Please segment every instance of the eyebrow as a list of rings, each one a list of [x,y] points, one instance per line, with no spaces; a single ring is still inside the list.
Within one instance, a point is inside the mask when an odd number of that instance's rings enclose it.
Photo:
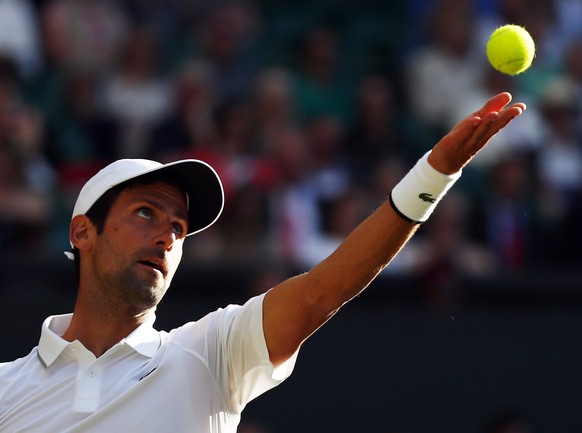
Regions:
[[[142,198],[139,200],[149,204],[153,207],[161,211],[164,211],[166,207],[161,203],[158,201],[154,199],[146,198]],[[180,210],[176,210],[174,213],[175,217],[182,220],[186,223],[190,222],[189,221],[189,216],[187,212],[184,212]]]

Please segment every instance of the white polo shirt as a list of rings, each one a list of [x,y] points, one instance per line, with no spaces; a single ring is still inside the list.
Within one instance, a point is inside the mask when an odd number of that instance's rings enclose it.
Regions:
[[[26,357],[0,365],[0,431],[4,433],[35,432],[66,433],[95,432],[217,433],[236,432],[241,412],[249,401],[277,385],[290,375],[295,363],[296,355],[276,369],[270,363],[262,328],[262,302],[264,295],[250,299],[244,306],[232,306],[212,312],[197,322],[191,322],[168,333],[153,329],[154,318],[140,326],[126,338],[97,358],[78,341],[68,342],[60,337],[68,327],[72,315],[51,316],[43,323],[39,345]]]

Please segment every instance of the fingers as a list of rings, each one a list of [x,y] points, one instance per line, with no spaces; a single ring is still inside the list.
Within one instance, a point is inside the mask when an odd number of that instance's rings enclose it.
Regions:
[[[486,102],[482,108],[476,111],[473,116],[484,118],[487,114],[496,112],[500,114],[500,123],[504,123],[503,127],[510,121],[522,113],[526,109],[526,105],[523,103],[515,103],[509,106],[507,106],[512,99],[512,95],[508,92],[503,92],[497,95],[496,95]]]
[[[462,137],[468,140],[478,127],[481,127],[477,135],[482,136],[485,129],[481,124],[486,126],[493,121],[497,121],[500,126],[497,130],[501,129],[510,121],[522,113],[526,108],[525,103],[515,103],[508,107],[507,104],[512,100],[512,95],[508,92],[502,92],[489,100],[478,110],[471,115],[462,120],[453,128],[451,132],[461,132]]]
[[[494,111],[488,113],[484,115],[481,122],[474,132],[471,142],[469,143],[476,151],[483,147],[492,136],[501,129],[502,118],[499,112]],[[506,115],[502,117],[505,119]]]
[[[448,174],[454,173],[463,168],[488,142],[491,138],[526,109],[525,103],[517,103],[507,106],[511,100],[511,94],[504,92],[493,97],[480,109],[460,122],[444,137],[436,144],[429,158],[429,162],[434,168],[443,173]]]
[[[496,95],[486,102],[482,108],[478,110],[474,113],[475,116],[482,117],[486,115],[487,113],[495,111],[500,112],[512,99],[512,95],[508,92],[503,92]]]
[[[521,114],[526,108],[525,104],[521,103],[517,103],[505,108],[498,112],[494,111],[489,112],[483,116],[480,124],[476,129],[473,135],[474,144],[480,149],[496,134],[514,119]]]

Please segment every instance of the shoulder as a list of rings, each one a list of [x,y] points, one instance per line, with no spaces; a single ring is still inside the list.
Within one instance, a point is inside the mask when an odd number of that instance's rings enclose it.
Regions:
[[[25,356],[12,361],[0,363],[0,397],[2,393],[1,390],[6,390],[8,384],[13,383],[19,379],[17,378],[28,377],[36,369],[42,368],[41,363],[38,358],[38,349],[36,346],[29,354]]]
[[[219,308],[196,321],[189,322],[168,332],[161,332],[162,344],[174,344],[190,346],[197,343],[203,343],[207,344],[209,341],[220,340],[239,333],[253,333],[258,329],[262,330],[262,307],[264,295],[263,294],[250,299],[242,305],[236,304],[231,304],[223,308]]]

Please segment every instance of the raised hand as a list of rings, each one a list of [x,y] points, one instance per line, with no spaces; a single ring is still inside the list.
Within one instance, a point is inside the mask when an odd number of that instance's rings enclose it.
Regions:
[[[508,105],[512,99],[512,95],[506,91],[493,97],[485,103],[483,107],[465,118],[452,128],[450,132],[436,144],[428,158],[429,163],[437,170],[445,174],[452,174],[457,172],[467,165],[471,160],[487,143],[491,138],[514,119],[523,113],[526,108],[525,103],[516,103]]]

